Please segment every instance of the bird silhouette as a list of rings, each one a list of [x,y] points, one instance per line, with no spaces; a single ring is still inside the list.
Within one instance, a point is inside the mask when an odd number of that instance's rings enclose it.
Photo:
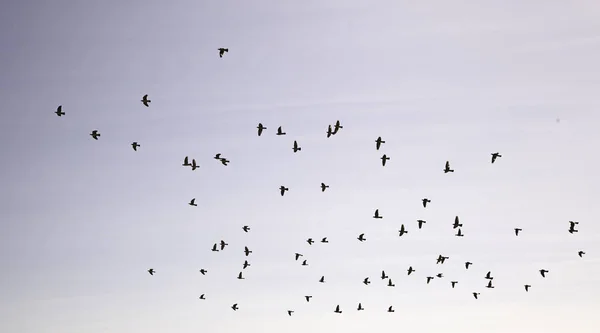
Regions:
[[[440,273],[436,274],[436,277],[441,278],[443,278],[443,273]]]
[[[391,279],[392,278],[388,279],[388,286],[391,287],[395,287],[395,283],[394,285],[392,281]]]
[[[183,166],[191,166],[191,165],[188,160],[188,156],[187,155],[184,159],[184,161],[182,165]]]
[[[293,150],[294,154],[295,153],[299,151],[301,151],[302,148],[298,146],[298,145],[297,141],[294,141]]]
[[[310,245],[312,245],[314,242],[312,238],[308,238],[310,239],[307,239],[307,243]]]
[[[287,312],[289,316],[293,315],[291,314],[295,312],[292,310],[288,310]]]
[[[238,305],[236,302],[235,305],[234,303],[232,307],[231,307],[234,311],[238,310]]]
[[[223,240],[221,240],[220,243],[220,249],[223,250],[224,250],[225,246],[230,245]]]
[[[148,272],[150,275],[154,275],[155,271],[154,269],[150,268],[149,270],[148,268]]]
[[[268,128],[266,127],[264,127],[262,123],[259,123],[257,127],[258,131],[258,136],[261,136],[262,132]]]
[[[470,262],[465,262],[465,268],[468,269],[471,264],[472,266],[472,263]]]
[[[195,170],[200,167],[196,164],[196,163],[195,159],[192,159],[192,161],[191,166],[193,172]]]
[[[200,299],[205,300],[205,294],[201,294],[199,298]]]
[[[364,239],[364,233],[362,233],[362,235],[361,233],[357,239],[362,242],[367,240],[366,239],[365,237]]]
[[[60,105],[56,108],[58,109],[53,113],[57,114],[57,116],[61,117],[62,115],[66,115],[64,114],[66,113],[62,112],[62,105]]]
[[[212,248],[211,251],[215,252],[219,252],[218,245],[219,244],[215,243]]]
[[[489,280],[488,284],[487,284],[486,288],[490,288],[491,289],[495,287],[492,285],[492,280]]]
[[[418,224],[418,228],[421,229],[424,223],[425,225],[426,221],[422,220],[417,220]]]
[[[228,52],[228,48],[218,48],[219,53],[219,57],[222,58],[224,54],[224,53]]]
[[[243,276],[242,272],[239,272],[238,277],[237,275],[237,279],[241,279],[239,280],[244,279],[245,279]]]
[[[382,280],[389,278],[385,273],[386,272],[382,270],[381,277]]]
[[[485,278],[489,280],[493,280],[493,278],[491,274],[491,271],[488,271],[485,277]]]
[[[286,134],[284,131],[283,133],[282,126],[279,126],[277,130],[277,131],[276,135],[280,136],[281,135],[286,135]]]
[[[475,299],[478,299],[478,295],[481,293],[473,292],[473,295]]]
[[[382,162],[382,166],[385,166],[386,165],[386,161],[390,159],[391,158],[386,156],[388,155],[384,154],[381,158]]]
[[[545,278],[546,276],[545,274],[549,272],[549,271],[544,269],[540,269],[539,271],[541,275],[541,276]]]
[[[137,142],[134,142],[131,144],[134,151],[137,151],[137,147],[141,147],[140,146]]]
[[[225,158],[221,158],[220,161],[224,166],[227,166],[230,161],[229,160]]]
[[[443,171],[445,172],[443,173],[454,172],[454,170],[449,168],[451,167],[450,166],[449,161],[446,161],[445,167]]]
[[[246,245],[244,251],[244,252],[246,256],[249,256],[250,253],[253,253],[253,251],[249,250],[249,249]]]
[[[285,192],[290,190],[289,189],[289,188],[286,187],[282,185],[279,189],[280,189],[280,192],[281,196],[284,196]]]
[[[503,156],[501,155],[497,152],[496,153],[492,153],[491,161],[492,165],[496,160],[498,158]]]
[[[308,295],[310,296],[305,296],[306,301],[309,302],[312,297],[313,296]]]
[[[514,228],[515,234],[517,236],[518,236],[520,231],[522,231],[522,229],[520,228]]]
[[[219,160],[220,160],[221,156],[221,153],[217,153],[214,157],[214,159]]]
[[[443,256],[440,254],[437,259],[436,262],[436,264],[444,264],[445,260],[449,259],[449,257]]]
[[[320,283],[325,283],[325,278],[323,275],[319,280]]]
[[[328,187],[329,189],[329,185],[324,184],[326,183],[321,183],[321,189],[323,193]]]
[[[303,260],[302,265],[303,266],[308,266],[307,260]]]
[[[98,140],[98,136],[99,137],[102,135],[97,131],[99,130],[94,130],[90,133],[90,137],[91,135],[93,139]]]
[[[409,273],[406,275],[409,275],[414,272],[416,271],[411,267],[413,266],[410,266],[407,271]]]
[[[578,253],[579,257],[584,257],[582,256],[586,253],[583,251],[579,251]]]
[[[376,150],[379,150],[381,146],[381,144],[385,143],[386,142],[382,140],[381,135],[380,138],[379,136],[375,142],[376,142]]]
[[[250,266],[252,265],[250,264],[249,264],[247,260],[245,260],[243,265],[243,269],[245,269]]]
[[[369,281],[369,277],[367,277],[363,280],[363,284],[368,285],[372,282]]]
[[[341,306],[337,305],[335,311],[333,312],[340,314],[343,312],[340,310],[340,307]]]
[[[464,226],[460,223],[459,222],[459,218],[460,217],[456,216],[453,224],[453,229],[455,229],[459,227],[460,227]]]
[[[531,285],[524,285],[526,293],[527,292],[529,291],[529,288],[531,288]]]
[[[434,277],[430,276],[429,276],[425,278],[427,279],[427,284],[429,284],[432,279],[433,281]]]
[[[431,202],[431,200],[427,198],[423,198],[422,201],[423,207],[426,208],[427,204]]]
[[[400,237],[409,232],[405,230],[404,224],[402,224],[400,229],[399,231],[399,235]]]
[[[377,219],[381,219],[384,217],[379,214],[379,210],[377,208],[374,213],[374,214],[373,218]]]
[[[243,232],[247,232],[250,231],[250,227],[248,226],[243,226],[243,228],[241,228],[245,231]]]
[[[451,281],[451,284],[452,288],[455,288],[455,285],[459,282],[457,281]]]
[[[579,231],[575,229],[575,225],[579,224],[579,222],[575,221],[569,221],[570,225],[568,232],[572,234],[574,233]]]
[[[330,124],[328,127],[327,134],[327,138],[330,138],[333,133],[332,131],[332,127]]]
[[[457,234],[456,232],[455,236],[460,237],[464,237],[464,235],[459,227]]]
[[[295,258],[296,262],[302,255],[303,257],[303,255],[299,253],[295,253]]]
[[[208,271],[204,269],[200,269],[199,272],[203,275],[205,275],[207,272]]]
[[[195,202],[196,199],[194,197],[189,203],[190,206],[197,206],[197,204]]]
[[[396,312],[395,311],[394,309],[393,311],[393,306],[389,306],[388,311],[390,313]]]
[[[149,105],[151,102],[152,101],[148,99],[148,94],[144,95],[141,101],[146,107],[149,107]]]
[[[322,238],[321,242],[324,243],[329,243],[327,239],[327,237],[323,237],[325,238]]]
[[[341,121],[337,120],[334,126],[334,131],[332,132],[332,136],[333,135],[337,134],[338,130],[343,128],[343,127],[340,122]]]
[[[365,309],[363,308],[361,303],[359,303],[357,309],[359,311],[361,311]]]

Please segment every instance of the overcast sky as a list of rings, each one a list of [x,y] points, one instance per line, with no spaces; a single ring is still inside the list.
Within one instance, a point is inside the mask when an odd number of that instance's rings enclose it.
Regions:
[[[5,1],[0,12],[0,157],[0,331],[33,333],[162,332],[373,332],[380,329],[429,333],[509,333],[595,332],[600,325],[600,249],[598,152],[600,113],[600,5],[597,1],[519,0],[477,1],[242,0],[198,1],[23,1]],[[339,119],[344,128],[328,140],[326,127]],[[455,237],[451,222],[459,215],[465,237]],[[181,165],[186,154],[201,166],[196,172]],[[210,252],[212,244],[223,239],[229,244],[223,252]],[[397,286],[391,289],[379,277],[383,268]],[[495,289],[486,289],[486,272],[493,271]],[[579,233],[568,234],[569,220],[579,221]],[[226,168],[212,157],[218,152],[231,161]],[[329,238],[329,244],[306,244],[308,238]],[[245,280],[236,280],[245,259],[252,265],[244,270]],[[304,254],[308,267],[293,259],[295,251]],[[443,174],[444,161],[449,160],[456,172]],[[255,131],[259,121],[268,127],[260,138]],[[387,142],[377,152],[374,141],[379,135]],[[139,101],[145,93],[152,101],[148,109]],[[503,154],[493,165],[489,162],[492,151]],[[95,128],[102,134],[97,142],[88,135]],[[435,265],[439,254],[450,257],[443,265]],[[291,150],[295,139],[303,149],[295,155]],[[66,115],[59,118],[53,113],[60,104]],[[445,275],[426,285],[426,276]],[[282,126],[287,136],[275,136],[277,126]],[[382,167],[380,158],[384,153],[392,158]],[[401,223],[410,233],[398,238]],[[421,206],[423,196],[432,200],[426,209]],[[283,198],[279,193],[280,185],[290,188]],[[133,140],[142,144],[136,153],[131,147]],[[377,207],[384,219],[372,219]],[[218,47],[230,48],[220,59]],[[428,221],[419,231],[417,218]],[[254,252],[245,258],[244,245]],[[321,181],[331,186],[321,193]],[[550,270],[545,280],[538,270]],[[366,243],[355,239],[365,232]],[[198,207],[186,204],[195,197]],[[332,312],[339,303],[342,315]],[[355,311],[360,301],[366,311]],[[406,276],[409,265],[417,271]],[[369,276],[373,284],[361,284]]]

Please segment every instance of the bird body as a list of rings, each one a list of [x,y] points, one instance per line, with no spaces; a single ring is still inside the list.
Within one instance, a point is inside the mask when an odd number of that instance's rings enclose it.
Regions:
[[[451,167],[450,166],[449,161],[446,161],[445,167],[443,171],[445,172],[443,173],[454,172],[454,170],[449,168]]]
[[[382,140],[381,135],[380,138],[379,136],[375,142],[376,142],[376,150],[379,150],[381,146],[381,144],[385,143],[386,142]]]
[[[284,131],[283,133],[282,126],[279,126],[277,130],[277,131],[276,135],[280,136],[281,135],[286,135],[286,134]]]
[[[431,200],[427,198],[423,198],[422,201],[423,207],[426,208],[427,204],[431,202]]]
[[[266,127],[264,127],[262,123],[259,123],[257,127],[258,131],[258,136],[261,136],[262,132],[268,128]]]
[[[498,158],[503,156],[501,155],[497,152],[495,153],[490,154],[492,155],[491,161],[492,165],[496,160]]]
[[[385,167],[387,159],[388,160],[390,160],[390,156],[389,158],[385,153],[381,158],[382,162],[382,166],[384,166]]]
[[[146,107],[149,107],[149,105],[151,102],[152,101],[148,99],[148,95],[146,95],[148,94],[144,95],[141,101]]]
[[[66,115],[64,114],[66,113],[62,112],[62,105],[60,105],[56,108],[58,109],[53,113],[57,114],[57,116],[61,117],[62,115]]]
[[[134,142],[131,144],[134,151],[137,151],[137,147],[141,147],[140,146],[137,142]]]
[[[228,52],[228,48],[218,48],[219,53],[219,57],[222,58],[224,54],[224,53]]]
[[[280,192],[281,196],[284,196],[285,192],[290,190],[289,189],[289,188],[286,187],[282,185],[279,189],[280,189]]]
[[[94,130],[90,133],[90,137],[91,135],[93,139],[98,140],[98,136],[99,137],[102,135],[97,131],[99,130]]]
[[[294,141],[293,148],[292,148],[294,153],[299,152],[297,151],[301,151],[302,148],[298,146],[298,145],[297,141]]]

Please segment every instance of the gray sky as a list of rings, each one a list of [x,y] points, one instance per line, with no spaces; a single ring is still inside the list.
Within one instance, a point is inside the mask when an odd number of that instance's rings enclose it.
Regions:
[[[508,332],[512,333],[597,332],[600,303],[600,249],[598,151],[600,67],[600,5],[595,1],[325,1],[76,1],[7,1],[0,12],[0,98],[3,104],[0,125],[0,268],[0,331],[41,333],[98,332],[254,332],[363,332],[383,329],[454,333]],[[246,244],[253,250],[244,281],[238,281]],[[466,237],[455,237],[450,223],[459,214]],[[328,140],[325,130],[338,118],[345,128]],[[199,161],[199,171],[180,166],[186,154]],[[222,238],[230,244],[223,252],[212,253],[210,247]],[[378,276],[384,268],[397,286],[389,289]],[[226,168],[212,158],[218,151],[232,161]],[[492,270],[496,289],[486,289],[485,272]],[[580,220],[579,234],[568,234],[569,220]],[[328,236],[330,243],[309,245],[304,240]],[[308,268],[294,261],[294,252],[304,253]],[[443,174],[444,161],[450,160],[456,173]],[[443,266],[434,264],[439,253],[451,257]],[[384,169],[378,160],[384,152],[392,158]],[[442,272],[446,276],[426,284],[425,277]],[[255,134],[258,122],[268,127],[261,138]],[[387,142],[376,152],[374,140],[380,135]],[[139,102],[145,93],[153,101],[148,109]],[[103,135],[96,142],[88,134],[95,128]],[[295,155],[290,148],[295,139],[303,149]],[[278,192],[280,184],[291,188],[282,199]],[[433,200],[427,209],[420,206],[423,196]],[[504,156],[490,165],[491,151]],[[537,271],[543,267],[551,271],[544,280]],[[132,140],[142,144],[137,153],[130,149]],[[428,220],[422,230],[417,229],[416,219]],[[280,124],[288,136],[274,136]],[[331,186],[324,194],[319,189],[321,181]],[[401,223],[410,233],[398,238]],[[218,47],[231,50],[220,60]],[[383,220],[370,218],[379,207]],[[62,104],[65,117],[52,113]],[[373,283],[367,287],[360,282],[368,275]],[[475,263],[467,272],[462,264],[467,260]],[[355,240],[359,233],[366,233],[367,242]],[[186,205],[195,196],[199,207]],[[344,314],[332,313],[338,303]],[[359,301],[367,310],[356,312]],[[407,277],[408,265],[417,271]],[[515,226],[524,230],[515,238]],[[392,304],[397,313],[385,313]],[[240,230],[250,224],[250,234]],[[239,302],[237,313],[229,307]],[[326,284],[316,282],[325,274]],[[302,296],[313,295],[310,304]]]

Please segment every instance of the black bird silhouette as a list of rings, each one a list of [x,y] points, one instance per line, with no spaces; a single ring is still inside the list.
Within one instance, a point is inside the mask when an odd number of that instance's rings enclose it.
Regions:
[[[490,288],[491,289],[495,287],[492,285],[492,280],[490,280],[487,285],[486,288]]]
[[[464,235],[459,227],[457,234],[455,234],[455,236],[460,237],[464,237]]]
[[[218,245],[216,242],[213,246],[211,251],[216,252],[220,251],[219,250],[217,247]]]
[[[149,105],[151,102],[152,101],[148,99],[148,94],[144,95],[141,101],[146,107],[149,107]]]
[[[340,122],[341,121],[337,120],[334,126],[334,131],[332,132],[332,136],[333,135],[337,134],[338,130],[343,128],[343,127]]]
[[[299,147],[296,140],[294,142],[293,148],[293,152],[295,153],[299,151],[301,151],[301,147]]]
[[[431,200],[427,198],[423,198],[422,201],[423,207],[426,208],[427,204],[431,202]]]
[[[579,251],[578,254],[580,257],[584,257],[582,256],[586,253],[583,251]]]
[[[471,264],[472,266],[472,263],[470,262],[465,262],[465,268],[468,269]]]
[[[264,127],[262,123],[259,123],[257,127],[258,131],[258,136],[261,136],[262,132],[268,128],[266,127]]]
[[[449,168],[451,167],[450,166],[449,161],[446,161],[445,168],[443,171],[445,172],[443,173],[454,172],[454,170]]]
[[[131,144],[134,151],[137,151],[137,147],[141,147],[140,146],[137,142],[134,142]]]
[[[302,255],[303,257],[303,255],[299,253],[295,253],[295,258],[296,262]]]
[[[221,159],[221,153],[217,153],[214,157],[214,159],[219,160]]]
[[[99,130],[94,130],[90,133],[90,137],[91,135],[93,139],[98,140],[98,136],[99,137],[102,135],[97,131]]]
[[[234,311],[238,310],[238,304],[236,303],[234,304],[233,304],[232,308]]]
[[[199,298],[200,299],[205,300],[205,294],[201,294]]]
[[[444,264],[445,260],[449,259],[449,257],[442,256],[441,254],[440,254],[437,259],[436,264]]]
[[[407,269],[408,273],[407,275],[409,275],[414,272],[416,271],[411,267],[413,266],[410,266],[408,270]]]
[[[518,236],[519,232],[523,230],[520,228],[515,228],[514,231],[515,231],[515,235]]]
[[[532,285],[524,285],[526,293],[527,291],[528,293],[528,291],[531,286]]]
[[[386,272],[382,270],[381,277],[382,281],[384,279],[390,278],[384,273]]]
[[[365,309],[363,308],[361,303],[359,303],[357,309],[359,311],[361,311]]]
[[[443,273],[439,273],[435,275],[438,277],[439,278],[443,278]]]
[[[192,159],[192,161],[191,165],[192,171],[193,171],[198,168],[200,167],[196,164],[196,163],[195,159]]]
[[[279,126],[277,130],[276,136],[277,135],[286,135],[286,134],[284,131],[283,133],[282,126]]]
[[[369,277],[366,277],[363,281],[363,282],[365,285],[369,285],[370,284]]]
[[[546,276],[544,275],[550,271],[544,269],[540,269],[539,271],[541,275],[541,276],[545,278]]]
[[[458,282],[459,281],[451,281],[451,285],[453,289],[455,286]]]
[[[333,133],[332,131],[332,127],[330,124],[328,127],[327,134],[327,138],[330,138]]]
[[[205,275],[207,272],[208,271],[204,269],[200,269],[199,272],[203,275]]]
[[[249,250],[249,249],[246,245],[244,251],[244,252],[246,256],[249,256],[250,253],[253,253],[253,251]]]
[[[481,293],[473,292],[473,295],[475,299],[478,299],[478,295]]]
[[[327,239],[327,237],[323,237],[325,238],[322,238],[321,242],[324,243],[329,243]]]
[[[392,281],[391,279],[392,278],[388,279],[388,286],[391,287],[395,287],[395,283],[394,285]]]
[[[279,189],[280,189],[280,192],[281,196],[284,196],[285,192],[290,190],[289,189],[289,188],[286,187],[282,185]]]
[[[223,240],[220,241],[220,246],[221,250],[224,250],[225,246],[230,245]]]
[[[409,232],[405,230],[404,224],[402,224],[400,229],[399,231],[399,235],[400,237]]]
[[[242,272],[239,272],[237,279],[241,279],[239,280],[244,279],[245,279],[242,274]]]
[[[379,210],[377,208],[374,213],[374,214],[373,218],[377,219],[381,219],[384,217],[379,214]]]
[[[314,242],[312,238],[308,238],[310,239],[307,239],[307,243],[310,245],[312,245]]]
[[[183,166],[191,166],[191,165],[188,160],[188,156],[187,155],[184,159],[184,161],[182,165]]]
[[[485,278],[489,280],[493,280],[493,277],[491,275],[491,271],[488,271],[485,277]]]
[[[56,108],[58,109],[53,113],[57,114],[57,116],[61,117],[62,115],[66,115],[64,114],[66,113],[62,112],[62,105],[60,105]]]
[[[386,165],[386,161],[390,159],[391,158],[386,156],[388,155],[384,154],[381,158],[382,162],[382,166],[385,166]]]
[[[574,233],[579,231],[575,229],[575,225],[579,224],[579,222],[573,221],[569,221],[570,225],[568,232],[572,234]]]
[[[389,306],[388,311],[388,312],[392,313],[396,311],[394,309],[393,311],[393,306]]]
[[[223,165],[227,166],[230,161],[225,158],[221,158],[220,161]]]
[[[224,53],[228,52],[228,48],[218,48],[219,53],[219,57],[222,58],[224,54]]]
[[[357,239],[362,242],[367,240],[366,239],[365,237],[364,239],[364,233],[362,233],[362,235],[361,233]]]
[[[312,297],[313,296],[308,295],[310,296],[305,296],[306,301],[309,302]]]
[[[252,266],[247,262],[249,261],[245,260],[243,265],[243,269],[245,269],[250,266]]]
[[[154,275],[155,271],[154,269],[150,268],[149,270],[148,268],[148,272],[150,275]]]
[[[290,317],[294,311],[292,310],[288,310],[287,312]]]
[[[326,183],[321,183],[321,189],[323,193],[328,187],[329,189],[329,185],[324,184]]]
[[[434,277],[429,276],[425,279],[427,279],[427,283],[428,285],[433,278],[434,280]]]
[[[307,260],[303,260],[302,265],[303,266],[308,266]]]
[[[376,144],[376,149],[379,150],[381,146],[382,143],[385,143],[385,141],[383,141],[381,137],[378,137],[376,141],[375,140]]]
[[[323,275],[319,280],[320,283],[325,283],[325,278]]]
[[[189,203],[190,206],[197,206],[197,204],[195,202],[195,198],[193,198]]]
[[[338,305],[337,304],[335,311],[333,312],[341,314],[343,312],[340,310],[340,306]]]
[[[464,226],[460,223],[459,222],[459,218],[460,217],[456,216],[454,221],[453,228],[454,229],[459,228],[457,227],[461,227]]]
[[[417,220],[418,224],[418,228],[421,229],[423,224],[424,224],[427,222],[423,220]]]
[[[498,152],[490,154],[492,155],[491,161],[492,165],[496,160],[498,157],[502,157],[502,155],[501,155]]]
[[[243,226],[242,230],[243,229],[246,233],[247,232],[251,229],[250,228],[249,226]]]

